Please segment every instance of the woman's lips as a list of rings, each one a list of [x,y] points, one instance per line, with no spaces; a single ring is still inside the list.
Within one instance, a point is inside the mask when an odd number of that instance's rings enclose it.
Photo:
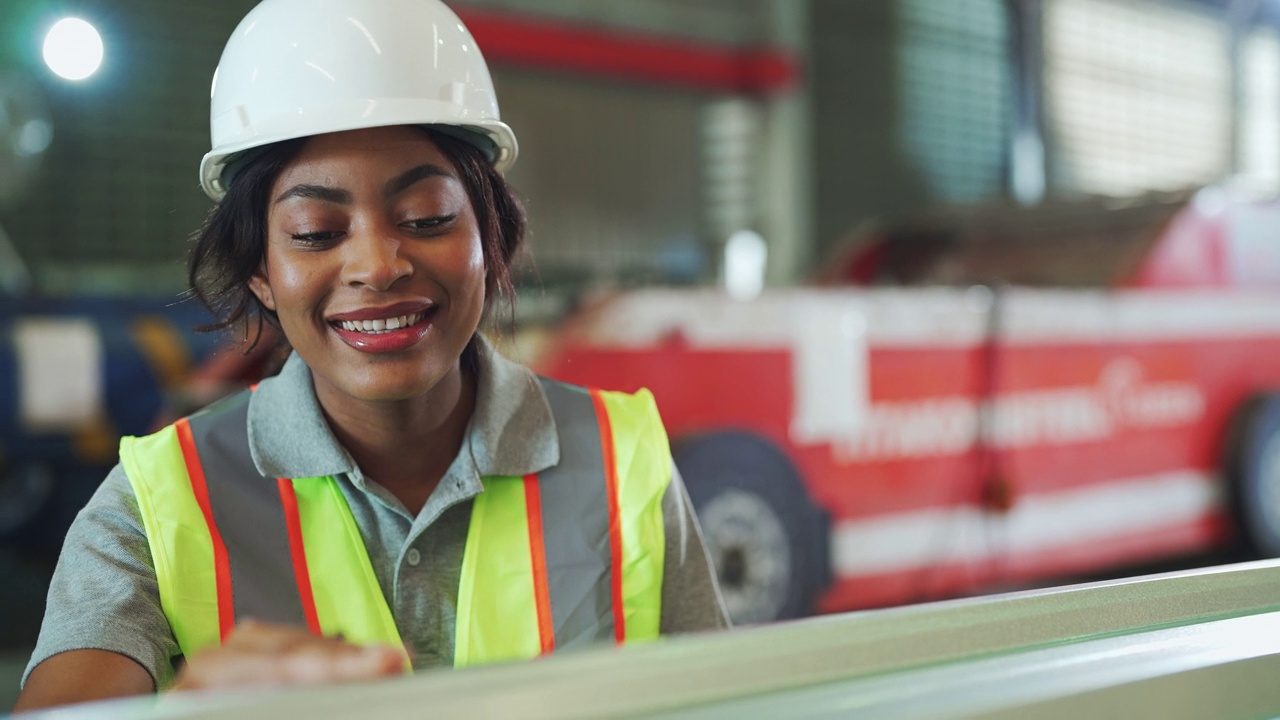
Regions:
[[[436,307],[432,306],[423,312],[410,314],[407,319],[413,320],[416,315],[416,322],[390,330],[385,329],[386,324],[399,324],[395,315],[389,319],[330,321],[330,326],[339,337],[348,345],[363,352],[374,353],[388,353],[406,350],[421,340],[431,328]],[[352,329],[353,326],[360,326],[360,330]],[[377,325],[383,325],[382,329],[378,329]]]
[[[331,323],[338,323],[346,321],[364,321],[389,318],[427,312],[435,307],[435,303],[427,300],[418,300],[416,301],[405,301],[381,307],[368,307],[332,315],[326,318]]]

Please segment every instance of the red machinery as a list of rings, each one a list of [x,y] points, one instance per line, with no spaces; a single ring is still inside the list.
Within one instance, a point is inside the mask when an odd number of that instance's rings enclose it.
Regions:
[[[915,601],[1204,551],[1241,538],[1263,555],[1280,555],[1280,261],[1280,205],[1245,202],[1212,188],[1193,195],[1122,205],[1096,203],[951,211],[860,232],[818,287],[770,291],[743,302],[713,290],[646,290],[618,294],[577,315],[556,337],[539,370],[565,380],[604,387],[653,390],[673,441],[673,450],[708,536],[732,614],[742,622]]]

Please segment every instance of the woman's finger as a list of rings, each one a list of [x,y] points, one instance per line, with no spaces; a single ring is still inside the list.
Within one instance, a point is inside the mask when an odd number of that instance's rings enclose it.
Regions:
[[[403,670],[404,654],[397,649],[387,646],[357,646],[336,638],[315,637],[303,629],[250,621],[240,624],[224,645],[198,654],[189,660],[179,677],[174,689],[193,689],[252,685],[257,686],[328,683],[371,679],[399,674]]]

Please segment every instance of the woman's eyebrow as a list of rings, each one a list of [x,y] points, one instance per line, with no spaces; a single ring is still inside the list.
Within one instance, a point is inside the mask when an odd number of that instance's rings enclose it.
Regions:
[[[339,204],[350,205],[353,201],[352,193],[343,189],[311,184],[300,184],[292,187],[283,193],[275,200],[276,204],[292,198],[312,199]],[[384,187],[384,197],[392,197],[424,179],[432,177],[454,177],[450,173],[436,165],[428,163],[413,168],[389,180]]]
[[[384,188],[384,196],[389,198],[403,191],[421,180],[432,177],[453,177],[451,173],[433,164],[427,163],[413,168],[387,182]]]
[[[282,193],[275,201],[276,204],[292,198],[314,199],[338,204],[349,205],[353,202],[353,195],[348,191],[342,189],[310,184],[299,184]]]

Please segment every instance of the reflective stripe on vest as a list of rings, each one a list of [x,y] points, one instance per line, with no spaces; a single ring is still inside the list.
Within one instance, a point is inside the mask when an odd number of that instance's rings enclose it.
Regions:
[[[524,478],[488,477],[474,502],[458,592],[454,666],[533,657],[565,645],[609,637],[619,642],[658,637],[664,543],[662,499],[670,480],[670,453],[652,396],[592,391],[542,380],[557,427],[561,456],[558,466]],[[308,627],[317,634],[341,634],[352,642],[400,644],[399,635],[338,482],[335,478],[267,479],[258,474],[249,453],[246,420],[249,394],[245,392],[146,438],[125,438],[120,457],[134,488],[156,567],[162,605],[185,655],[221,641],[238,619],[251,618]]]

